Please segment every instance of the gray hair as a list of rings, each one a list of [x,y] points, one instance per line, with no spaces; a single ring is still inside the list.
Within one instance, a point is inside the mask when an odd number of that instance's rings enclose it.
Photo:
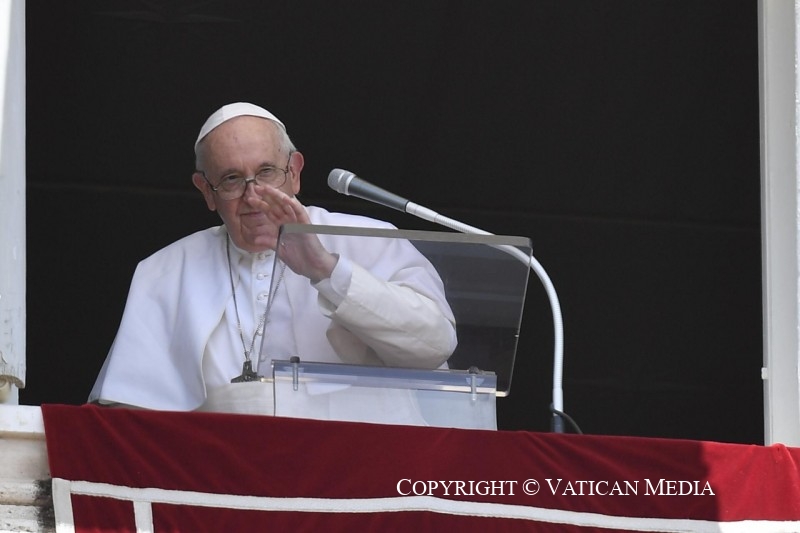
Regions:
[[[295,146],[282,124],[267,118],[263,118],[263,120],[267,120],[273,124],[279,136],[278,143],[279,152],[291,153],[297,151]],[[197,142],[195,146],[195,167],[198,171],[202,169],[201,161],[205,156],[205,143],[207,136]]]

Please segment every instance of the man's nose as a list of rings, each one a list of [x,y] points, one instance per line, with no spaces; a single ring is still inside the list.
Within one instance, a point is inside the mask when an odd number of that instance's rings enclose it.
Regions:
[[[245,178],[244,182],[245,186],[244,195],[247,196],[258,196],[255,191],[255,187],[257,184],[256,177],[248,177],[250,178]]]

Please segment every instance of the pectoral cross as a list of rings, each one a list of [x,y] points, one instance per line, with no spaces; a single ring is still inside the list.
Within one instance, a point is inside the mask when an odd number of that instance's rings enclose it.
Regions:
[[[256,381],[260,380],[260,376],[252,369],[252,364],[249,359],[244,361],[243,366],[242,374],[232,379],[230,383],[238,383]]]

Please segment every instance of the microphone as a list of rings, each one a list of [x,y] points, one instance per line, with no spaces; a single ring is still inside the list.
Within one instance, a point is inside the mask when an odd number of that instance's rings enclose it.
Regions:
[[[354,173],[341,169],[334,169],[329,173],[328,184],[331,189],[342,194],[350,195],[407,213],[442,226],[467,234],[493,235],[492,233],[441,215],[434,211],[398,196],[357,177]],[[559,300],[552,282],[543,267],[533,256],[529,256],[513,246],[505,245],[497,246],[526,264],[536,273],[543,284],[549,300],[553,316],[554,334],[553,399],[551,409],[553,415],[552,430],[560,434],[564,431],[563,418],[565,414],[563,410],[563,320]]]
[[[490,233],[443,216],[432,210],[408,200],[374,185],[346,170],[340,169],[333,169],[328,175],[328,186],[338,193],[353,196],[404,212],[431,222],[465,233],[470,233],[490,235]]]
[[[354,173],[341,169],[334,169],[329,173],[328,180],[328,186],[332,189],[342,194],[353,196],[404,212],[406,212],[407,205],[409,201],[393,193],[389,192],[358,177]]]

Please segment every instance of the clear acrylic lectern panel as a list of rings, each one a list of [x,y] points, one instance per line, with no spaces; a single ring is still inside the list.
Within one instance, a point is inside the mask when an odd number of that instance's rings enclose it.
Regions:
[[[380,240],[392,240],[392,248],[407,247],[409,253],[418,254],[435,279],[444,298],[438,303],[454,316],[458,343],[445,364],[437,368],[416,368],[414,363],[390,366],[341,364],[315,361],[315,354],[297,354],[292,359],[271,360],[276,415],[327,419],[476,428],[496,428],[495,397],[509,394],[530,268],[522,259],[531,255],[530,240],[526,238],[490,235],[471,235],[459,233],[312,225],[287,225],[282,228],[276,269],[281,267],[281,249],[300,245],[296,240],[316,237],[331,252],[383,246]],[[414,354],[409,352],[408,361],[415,361]],[[270,371],[262,366],[263,374]]]
[[[431,370],[306,362],[294,359],[272,361],[275,415],[304,418],[444,427],[456,427],[468,429],[496,429],[496,375],[490,372],[484,373],[473,371],[439,369]]]

